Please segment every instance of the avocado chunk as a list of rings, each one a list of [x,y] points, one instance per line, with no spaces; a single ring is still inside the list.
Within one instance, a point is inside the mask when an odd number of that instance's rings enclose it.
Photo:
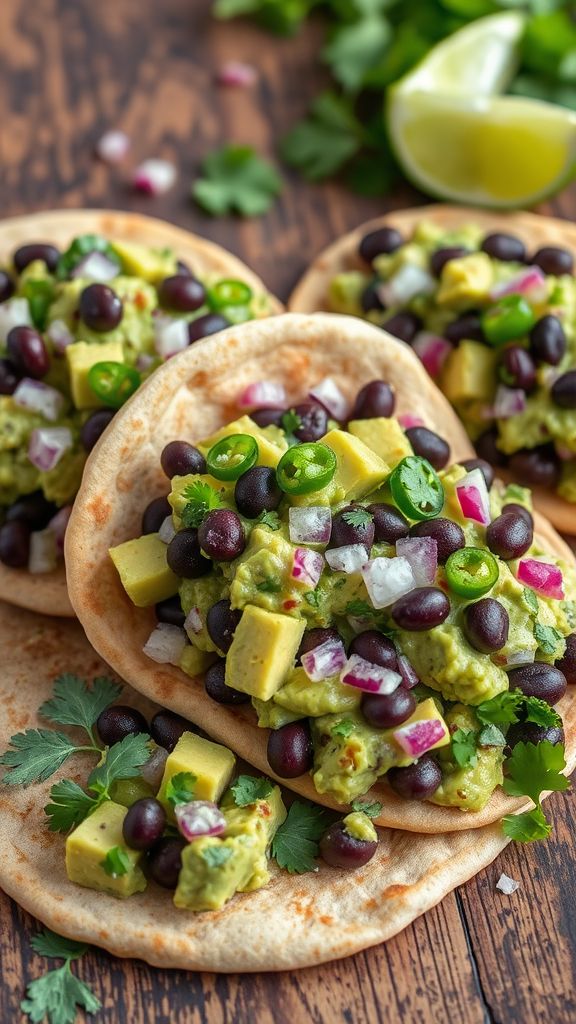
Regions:
[[[329,307],[331,311],[348,315],[361,317],[363,313],[361,302],[362,295],[370,279],[367,275],[359,271],[347,271],[337,274],[329,283]]]
[[[370,842],[377,842],[378,836],[374,824],[365,812],[357,811],[349,814],[344,817],[343,822],[344,827],[347,833],[355,839],[359,841]]]
[[[390,468],[394,468],[402,459],[413,454],[413,448],[397,420],[393,418],[380,417],[349,422],[348,427],[349,432],[359,439],[388,464]]]
[[[90,344],[84,341],[79,341],[68,346],[65,351],[70,377],[70,385],[72,397],[75,407],[80,410],[88,410],[106,406],[91,388],[88,379],[88,374],[91,367],[100,362],[107,362],[124,363],[124,355],[122,343],[118,341],[109,341],[98,344]]]
[[[451,352],[445,362],[441,372],[440,386],[451,403],[458,407],[472,402],[485,403],[491,402],[494,394],[498,356],[497,351],[476,341],[463,340],[458,347]]]
[[[258,442],[259,454],[256,464],[261,466],[276,467],[283,453],[287,448],[287,444],[282,433],[276,428],[265,427],[261,429],[249,416],[245,415],[224,426],[208,438],[198,443],[198,447],[205,456],[212,446],[220,440],[235,434],[247,434],[255,438]]]
[[[225,680],[227,685],[265,701],[279,690],[293,666],[295,658],[305,627],[305,621],[263,609],[254,605],[246,605],[227,655]]]
[[[162,249],[153,249],[137,243],[119,242],[112,242],[112,248],[121,261],[123,273],[138,277],[154,285],[166,277],[177,274],[177,262],[175,256],[170,250]]]
[[[193,678],[203,674],[217,658],[216,652],[206,652],[191,644],[187,644],[180,659],[179,666],[183,672]]]
[[[105,801],[66,838],[66,870],[69,880],[79,885],[107,893],[121,898],[125,898],[146,889],[146,879],[139,865],[143,853],[125,846],[122,831],[123,822],[127,812],[127,808],[112,801]],[[103,864],[108,853],[116,847],[120,848],[130,861],[130,866],[124,874],[115,877],[105,871]]]
[[[353,710],[360,705],[361,693],[358,689],[343,684],[337,675],[315,682],[311,681],[303,668],[297,667],[291,672],[283,686],[275,694],[273,699],[275,703],[288,710],[304,716],[317,717],[328,714]]]
[[[274,612],[285,612],[298,615],[302,599],[302,591],[311,589],[308,584],[294,578],[292,572],[296,548],[280,532],[257,526],[252,530],[247,548],[241,557],[235,562],[235,572],[230,588],[230,596],[232,607],[242,609],[248,604],[253,604]]]
[[[236,807],[231,793],[227,793],[220,807],[228,823],[222,837],[201,837],[183,849],[182,866],[174,899],[175,907],[197,911],[220,909],[237,892],[253,891],[265,885],[269,879],[266,851],[278,827],[287,818],[279,787],[275,786],[269,796],[246,807]]]
[[[110,556],[119,574],[123,586],[130,600],[138,607],[148,607],[175,595],[178,591],[179,579],[168,566],[166,559],[166,544],[159,539],[158,534],[147,534],[132,540],[127,541],[109,550]]]
[[[305,717],[305,715],[296,713],[285,709],[275,703],[273,698],[267,701],[263,701],[258,698],[254,697],[251,700],[252,705],[258,717],[258,726],[261,728],[278,729],[287,724]]]
[[[442,806],[455,806],[467,811],[480,811],[486,806],[494,790],[503,780],[502,766],[504,755],[502,747],[478,747],[472,760],[466,766],[459,766],[452,758],[451,745],[439,752],[439,761],[443,774],[442,783],[430,799],[432,803]],[[457,703],[446,715],[446,723],[452,731],[477,732],[480,728],[478,720],[473,710]]]
[[[336,472],[332,482],[337,490],[341,489],[349,500],[359,499],[377,488],[389,475],[390,469],[386,462],[381,458],[359,438],[344,430],[332,429],[320,440],[336,454],[338,463]]]
[[[163,777],[157,798],[164,806],[170,819],[174,820],[173,807],[166,795],[167,783],[173,776],[183,773],[190,773],[195,778],[193,799],[218,801],[229,782],[236,762],[234,754],[225,747],[190,732],[185,732],[167,758]]]
[[[436,298],[438,305],[450,307],[458,310],[472,307],[476,304],[484,304],[489,298],[494,275],[492,260],[485,252],[475,252],[458,259],[450,260],[444,265]]]

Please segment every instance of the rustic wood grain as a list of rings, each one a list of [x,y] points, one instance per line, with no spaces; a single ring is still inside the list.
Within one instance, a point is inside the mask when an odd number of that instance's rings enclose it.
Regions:
[[[334,237],[386,209],[422,202],[422,197],[405,184],[384,200],[358,199],[337,184],[310,185],[284,169],[285,190],[268,216],[246,222],[230,216],[213,221],[189,200],[190,184],[203,153],[226,141],[246,142],[273,158],[277,141],[305,110],[310,95],[325,85],[325,74],[316,60],[322,35],[319,24],[294,41],[275,40],[247,24],[216,26],[209,17],[209,0],[16,0],[0,3],[0,209],[2,216],[64,206],[103,206],[141,210],[205,234],[245,258],[281,298],[285,298],[309,260]],[[102,953],[91,953],[76,968],[92,984],[105,1005],[98,1019],[109,1024],[290,1024],[297,1021],[390,1024],[531,1024],[544,1017],[555,1024],[568,1024],[576,1018],[573,970],[576,942],[575,827],[566,798],[553,798],[557,834],[550,843],[528,848],[509,848],[496,863],[386,945],[341,962],[291,974],[225,977],[153,970],[138,962],[119,962]],[[0,892],[0,1022],[17,1022],[24,985],[45,970],[47,962],[30,953],[29,938],[36,925]],[[130,167],[149,155],[172,158],[180,169],[177,186],[163,198],[151,201],[132,192],[128,184]],[[95,141],[110,127],[124,128],[133,140],[132,154],[121,168],[109,169],[93,158]],[[226,59],[246,60],[258,66],[259,83],[250,90],[221,89],[214,84],[214,71]],[[576,191],[572,188],[542,211],[570,218],[576,214]],[[494,890],[501,870],[522,881],[522,888],[510,898]]]

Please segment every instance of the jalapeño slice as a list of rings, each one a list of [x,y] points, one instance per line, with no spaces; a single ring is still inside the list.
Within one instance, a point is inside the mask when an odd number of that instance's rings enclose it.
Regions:
[[[533,327],[536,317],[531,307],[523,296],[513,294],[502,297],[497,303],[486,310],[481,318],[482,326],[486,339],[493,345],[500,345],[523,336]]]
[[[301,495],[320,490],[329,484],[335,474],[337,466],[336,454],[327,445],[317,442],[312,442],[292,446],[286,451],[280,460],[276,472],[277,481],[280,488],[286,493],[292,495]]]
[[[448,585],[453,592],[465,598],[479,598],[486,594],[495,584],[498,579],[499,571],[497,560],[491,552],[487,550],[473,547],[464,547],[452,553],[447,560],[445,568]]]
[[[248,306],[252,298],[253,293],[249,286],[240,280],[232,279],[226,279],[218,282],[209,289],[208,294],[209,303],[212,309],[219,311],[227,307],[234,306]]]
[[[120,408],[140,386],[141,380],[140,373],[134,368],[119,362],[109,361],[104,361],[95,364],[88,370],[88,384],[96,396],[105,404],[115,409]]]
[[[442,510],[445,498],[441,481],[431,464],[424,458],[417,456],[408,456],[401,460],[392,472],[388,481],[393,499],[400,510],[411,519],[420,521],[435,518]]]
[[[227,481],[237,480],[241,476],[256,463],[259,453],[258,443],[255,438],[247,434],[234,434],[223,438],[210,448],[206,457],[207,470],[217,479]]]

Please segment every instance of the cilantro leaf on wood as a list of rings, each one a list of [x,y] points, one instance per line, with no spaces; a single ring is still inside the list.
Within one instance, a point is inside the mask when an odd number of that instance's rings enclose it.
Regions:
[[[362,84],[368,71],[373,68],[384,54],[391,37],[391,28],[385,17],[375,11],[367,14],[353,24],[345,24],[334,33],[331,40],[321,54],[330,67],[334,76],[347,91],[357,90]]]
[[[32,937],[30,943],[34,951],[39,955],[51,958],[57,958],[71,960],[81,957],[89,948],[87,944],[66,938],[55,933],[48,929],[44,929]]]
[[[168,781],[166,787],[166,798],[170,804],[174,807],[179,804],[187,803],[194,799],[195,785],[198,778],[189,772],[180,772],[171,777]]]
[[[271,0],[215,0],[214,11],[216,17],[224,19],[242,15],[253,14],[262,26],[279,35],[293,35],[316,4],[318,0]]]
[[[252,804],[258,800],[265,799],[269,796],[274,787],[272,782],[268,779],[264,777],[256,777],[245,775],[240,775],[231,787],[236,805],[242,807]]]
[[[150,756],[149,737],[146,733],[127,735],[119,742],[108,748],[104,762],[93,770],[88,780],[88,788],[97,793],[108,796],[111,785],[116,780],[137,777],[139,769],[146,763]]]
[[[327,92],[317,97],[311,107],[310,114],[295,125],[282,141],[280,151],[283,158],[289,165],[296,167],[311,181],[317,181],[339,171],[359,150],[363,141],[362,127],[356,118],[347,102],[333,93]]]
[[[537,806],[530,811],[508,815],[502,820],[502,828],[505,835],[518,842],[529,842],[548,838],[552,830],[541,808]]]
[[[373,521],[373,517],[368,510],[362,507],[357,507],[342,513],[342,519],[349,525],[356,527],[362,527]]]
[[[451,735],[451,747],[453,756],[457,765],[461,767],[473,766],[477,764],[478,759],[476,745],[477,734],[473,731],[465,731],[459,728]]]
[[[126,850],[119,846],[115,846],[108,851],[101,865],[106,874],[113,878],[123,877],[130,869],[131,865],[130,858]]]
[[[42,704],[39,710],[39,714],[50,721],[64,725],[77,726],[84,729],[93,740],[92,728],[102,711],[116,700],[121,692],[121,687],[108,677],[98,677],[94,679],[91,688],[85,681],[74,674],[64,673],[55,680],[52,698]]]
[[[274,836],[271,846],[271,853],[280,868],[298,874],[315,870],[317,866],[315,862],[319,851],[319,842],[329,823],[329,813],[323,808],[296,800],[289,808],[287,817]]]
[[[181,513],[182,525],[187,528],[200,526],[207,513],[222,506],[221,495],[210,485],[201,481],[197,481],[183,489],[183,495],[186,499],[186,504]]]
[[[351,802],[351,807],[354,812],[361,812],[372,818],[377,818],[382,809],[382,803],[378,801],[370,802],[364,802],[362,799],[358,798]]]
[[[564,749],[561,744],[554,745],[546,740],[536,744],[520,742],[515,745],[505,764],[507,774],[504,779],[503,786],[505,793],[514,796],[528,796],[538,805],[542,793],[548,791],[566,791],[570,786],[570,782],[561,772],[566,766]]]
[[[3,776],[2,783],[12,785],[25,785],[46,780],[58,770],[71,755],[79,750],[94,750],[98,748],[86,747],[79,747],[63,733],[54,730],[32,729],[11,736],[10,743],[14,749],[6,751],[0,758],[0,765],[12,769]]]
[[[67,959],[63,966],[48,972],[28,985],[26,991],[27,997],[20,1004],[21,1011],[35,1024],[48,1020],[48,1024],[73,1024],[77,1017],[77,1007],[81,1008],[87,1013],[93,1014],[101,1010],[101,1003],[89,987],[72,973]]]
[[[202,176],[195,181],[192,188],[193,197],[207,212],[217,216],[236,211],[243,216],[255,216],[267,212],[282,187],[281,178],[272,165],[262,158],[249,146],[229,145],[208,154],[202,164]]]
[[[54,784],[50,791],[50,802],[44,808],[45,813],[49,820],[48,827],[50,831],[59,832],[68,832],[79,825],[101,802],[100,796],[93,796],[88,793],[72,780],[64,779]]]

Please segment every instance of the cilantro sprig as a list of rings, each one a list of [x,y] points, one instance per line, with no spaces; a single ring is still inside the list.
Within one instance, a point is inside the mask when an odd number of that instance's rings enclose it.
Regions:
[[[95,996],[90,987],[72,973],[71,964],[85,954],[89,947],[85,944],[69,940],[45,929],[32,938],[31,945],[38,956],[65,960],[61,967],[50,970],[27,985],[26,997],[20,1004],[21,1011],[35,1024],[47,1020],[49,1024],[72,1024],[76,1019],[78,1006],[89,1014],[97,1013],[101,1008],[100,1000]]]
[[[361,812],[365,814],[370,818],[377,818],[382,810],[382,803],[378,801],[367,802],[359,798],[357,798],[351,802],[351,809],[356,812]]]
[[[527,696],[519,690],[504,691],[495,697],[478,705],[475,709],[476,714],[480,722],[484,725],[491,725],[504,726],[518,722],[522,717],[525,721],[544,726],[558,726],[562,724],[559,714],[546,702],[535,697]]]
[[[273,784],[268,778],[262,777],[256,777],[245,775],[240,775],[232,785],[231,789],[236,805],[240,807],[248,806],[254,803],[258,800],[262,800],[267,798],[273,790]]]
[[[282,187],[282,182],[278,172],[249,146],[228,145],[214,151],[206,156],[202,165],[202,175],[193,184],[192,193],[197,203],[211,215],[221,215],[233,212],[246,216],[253,216],[265,213],[269,209]]]
[[[186,503],[181,514],[182,525],[186,528],[198,528],[210,510],[219,509],[222,505],[221,495],[210,485],[201,481],[196,481],[184,489],[183,493]]]
[[[541,799],[543,793],[549,791],[565,792],[570,786],[570,781],[562,773],[566,765],[563,745],[544,740],[536,745],[528,743],[518,742],[506,762],[507,774],[503,783],[504,792],[512,796],[527,796],[532,800],[535,806],[530,810],[519,815],[508,815],[503,820],[503,831],[509,837],[522,842],[529,842],[548,837],[552,829],[542,810]]]
[[[198,778],[190,772],[180,772],[168,779],[165,795],[168,802],[174,807],[180,804],[188,803],[194,799],[195,786]]]
[[[359,506],[342,513],[342,518],[346,524],[356,527],[361,527],[365,526],[371,522],[373,518],[368,510],[360,506]]]
[[[271,852],[279,867],[294,875],[316,870],[316,861],[319,851],[319,843],[330,821],[330,813],[323,808],[296,800],[290,807],[286,819],[278,829],[272,841]]]
[[[451,749],[454,760],[459,767],[475,766],[478,762],[477,745],[477,734],[474,730],[466,731],[458,728],[452,735],[451,740]]]

